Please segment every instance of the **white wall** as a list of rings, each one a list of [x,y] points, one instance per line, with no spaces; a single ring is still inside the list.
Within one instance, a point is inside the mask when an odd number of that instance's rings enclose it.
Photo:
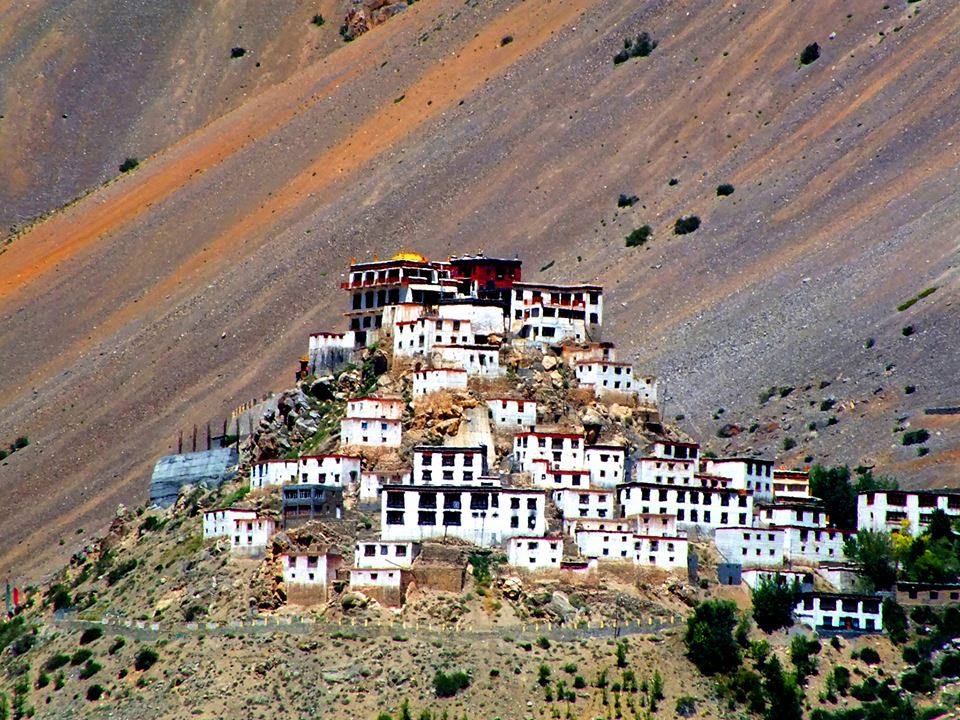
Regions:
[[[748,489],[752,491],[756,500],[772,500],[773,484],[773,462],[757,459],[733,458],[729,459],[706,459],[706,473],[731,478],[733,488]]]
[[[610,490],[590,490],[562,489],[553,491],[552,496],[554,502],[564,517],[601,518],[614,518],[614,493]]]
[[[582,434],[527,432],[518,434],[514,438],[514,456],[522,471],[531,473],[535,471],[533,460],[544,459],[549,461],[552,468],[567,469],[584,469],[584,446]]]
[[[450,304],[442,303],[437,307],[437,313],[440,317],[445,318],[464,320],[470,320],[473,334],[486,335],[495,334],[499,335],[504,333],[506,329],[506,321],[503,309],[498,306],[487,304],[451,303]]]
[[[273,519],[258,517],[254,519],[237,519],[234,524],[234,528],[231,536],[231,552],[238,555],[251,556],[258,556],[264,552],[269,542],[270,538],[276,531],[276,524]]]
[[[584,456],[585,467],[589,471],[591,483],[603,487],[611,487],[625,481],[625,449],[621,447],[601,446],[586,446]]]
[[[636,564],[644,566],[653,566],[666,569],[686,569],[688,556],[688,541],[686,537],[674,536],[652,536],[634,535],[634,560]]]
[[[551,467],[550,462],[544,459],[531,461],[532,468],[531,477],[535,486],[549,489],[574,488],[586,489],[590,487],[590,472],[584,469],[568,470],[562,470]]]
[[[479,484],[480,478],[486,471],[486,451],[484,447],[416,446],[413,450],[413,484],[418,485],[464,485]]]
[[[499,377],[505,373],[499,362],[499,347],[486,345],[463,345],[435,344],[432,353],[435,364],[462,368],[466,371],[468,376],[487,377]]]
[[[821,593],[804,595],[795,607],[794,614],[797,621],[815,630],[848,628],[868,632],[881,632],[883,628],[881,609],[881,598],[872,596],[836,595]]]
[[[639,482],[648,483],[654,483],[660,485],[679,485],[688,486],[694,484],[694,477],[696,470],[696,462],[692,460],[679,460],[657,457],[645,457],[637,460],[634,466],[634,479]]]
[[[203,515],[203,538],[222,537],[228,537],[232,535],[235,527],[235,521],[248,519],[255,520],[257,515],[255,510],[227,508],[218,509],[205,511]]]
[[[294,584],[324,587],[333,582],[340,560],[339,556],[334,556],[323,553],[282,553],[279,557],[282,569],[284,582],[288,584]]]
[[[872,491],[858,494],[858,528],[877,531],[888,530],[900,530],[903,519],[909,522],[909,531],[915,536],[922,534],[933,511],[939,508],[952,518],[960,517],[960,493],[945,493],[934,491],[921,492],[893,491]]]
[[[412,542],[390,542],[382,540],[378,541],[360,541],[355,545],[354,565],[358,568],[410,567],[420,551],[420,546]]]
[[[563,553],[563,542],[561,537],[533,537],[525,536],[510,538],[507,542],[507,564],[523,569],[531,571],[543,569],[559,569]]]
[[[486,399],[490,417],[495,426],[501,429],[516,430],[532,430],[537,420],[537,405],[535,401],[531,400],[504,398]]]
[[[577,530],[575,537],[575,541],[578,547],[580,554],[586,557],[606,560],[635,561],[634,535],[632,532],[583,530]]]
[[[295,460],[270,460],[252,465],[250,473],[250,488],[255,489],[288,483],[302,483],[335,485],[341,487],[355,485],[359,480],[361,461],[359,457],[340,455],[319,455],[317,456],[305,456]]]
[[[402,438],[402,424],[400,420],[380,419],[364,419],[347,417],[341,421],[341,437],[340,441],[342,446],[400,447]]]
[[[678,528],[696,527],[701,530],[707,531],[724,526],[748,526],[753,520],[753,497],[748,491],[726,489],[690,488],[631,483],[617,487],[620,514],[624,516],[650,513],[676,515]]]
[[[744,566],[764,566],[781,565],[785,558],[785,530],[776,528],[730,527],[715,529],[714,540],[718,551],[727,562],[738,563]]]
[[[466,389],[468,379],[467,372],[460,368],[440,368],[436,369],[419,370],[413,373],[412,396],[416,398],[423,397],[432,393],[445,390],[453,391]]]

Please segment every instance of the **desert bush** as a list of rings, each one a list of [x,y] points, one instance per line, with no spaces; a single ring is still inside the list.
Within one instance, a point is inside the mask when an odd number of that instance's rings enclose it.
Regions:
[[[132,571],[137,567],[137,560],[134,558],[130,558],[113,568],[107,575],[107,584],[111,586],[115,584],[126,575]]]
[[[732,195],[735,191],[734,185],[727,183],[718,185],[716,192],[717,196],[723,197]]]
[[[635,229],[628,234],[625,239],[625,247],[635,247],[642,246],[652,238],[652,230],[651,226],[647,224]]]
[[[649,33],[643,31],[634,39],[625,39],[623,49],[616,54],[613,60],[614,64],[620,64],[632,58],[643,57],[649,56],[658,44]]]
[[[138,167],[139,163],[138,159],[133,157],[128,157],[119,165],[119,171],[122,173],[126,173],[131,171]]]
[[[63,653],[58,653],[48,658],[44,665],[44,668],[49,671],[54,671],[66,665],[70,662],[70,656]]]
[[[91,643],[101,638],[103,634],[102,628],[98,627],[91,627],[84,630],[81,635],[79,642],[82,645]]]
[[[325,25],[325,20],[321,14],[315,14],[311,20],[312,24],[318,27]]]
[[[820,56],[820,48],[818,43],[814,42],[806,46],[801,53],[799,59],[799,63],[804,66],[809,65],[816,61]]]
[[[470,685],[470,679],[468,674],[462,671],[456,671],[448,673],[438,670],[434,677],[433,683],[436,696],[442,698],[455,696],[460,691],[466,688]]]
[[[538,669],[538,683],[542,686],[546,686],[550,681],[551,671],[549,667],[545,664],[541,664]]]
[[[125,639],[121,636],[116,636],[113,643],[111,645],[108,650],[108,655],[114,655],[121,649],[125,646]]]
[[[696,699],[688,695],[682,695],[677,699],[675,709],[676,716],[677,715],[684,718],[693,716],[696,712]]]
[[[618,198],[617,203],[617,207],[620,208],[631,207],[638,202],[639,198],[635,195],[627,195],[621,193]]]
[[[242,57],[247,53],[246,49],[242,47],[233,47],[230,52],[230,58],[234,59]]]
[[[134,661],[134,669],[142,672],[148,670],[156,663],[159,658],[158,654],[154,649],[147,647],[142,647],[135,656]]]
[[[878,652],[874,649],[870,647],[864,647],[859,654],[859,659],[866,664],[873,665],[880,663],[880,657]]]
[[[701,223],[699,217],[695,215],[679,217],[675,222],[674,231],[675,235],[683,235],[693,233],[700,227]]]
[[[736,606],[733,602],[724,600],[708,600],[699,604],[692,615],[688,618],[684,640],[690,660],[706,675],[730,671],[740,663],[740,653],[733,632],[738,620],[738,614]]]
[[[74,666],[78,666],[84,663],[91,658],[93,654],[91,650],[87,648],[82,648],[74,652],[70,659],[70,664]]]
[[[753,618],[759,628],[768,633],[793,625],[793,611],[800,593],[799,584],[795,581],[789,582],[782,576],[778,574],[773,578],[763,578],[752,592]]]
[[[105,693],[105,689],[101,685],[97,684],[92,684],[88,689],[86,693],[86,699],[91,702],[99,700]]]
[[[930,435],[926,429],[922,428],[905,432],[902,439],[902,445],[907,446],[917,444],[921,444],[925,442],[929,439]]]
[[[102,669],[102,665],[94,660],[88,660],[80,671],[78,676],[82,680],[87,680]]]

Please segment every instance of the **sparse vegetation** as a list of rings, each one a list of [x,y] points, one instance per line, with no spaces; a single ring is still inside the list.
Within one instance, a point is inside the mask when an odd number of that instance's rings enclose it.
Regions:
[[[624,63],[632,58],[644,57],[648,57],[658,45],[658,42],[652,38],[650,34],[644,31],[639,34],[635,39],[628,38],[624,40],[623,47],[614,57],[613,61],[615,65]]]
[[[467,688],[470,684],[470,678],[468,674],[462,671],[457,671],[446,673],[438,670],[435,675],[433,682],[435,694],[438,698],[452,697],[462,690]]]
[[[230,57],[233,59],[240,58],[246,55],[247,52],[245,48],[241,47],[233,47],[230,52]]]
[[[158,654],[154,649],[147,647],[142,647],[137,653],[134,659],[134,669],[140,672],[144,672],[150,669],[156,663],[159,658]]]
[[[315,26],[320,27],[325,24],[325,20],[322,14],[317,13],[313,16],[311,20],[311,24]]]
[[[725,197],[734,194],[735,190],[734,185],[727,183],[718,185],[716,191],[716,195],[720,197]]]
[[[701,223],[699,217],[695,215],[679,217],[675,222],[674,231],[675,235],[683,235],[693,233],[700,227]]]
[[[98,627],[91,627],[84,630],[81,635],[79,642],[82,645],[91,643],[101,638],[103,634],[103,630]]]
[[[908,309],[918,302],[934,293],[938,289],[936,286],[927,288],[913,297],[897,306],[898,311],[902,312]]]
[[[627,195],[621,193],[618,198],[617,203],[617,208],[622,208],[631,207],[639,201],[639,198],[635,195]]]
[[[925,443],[929,439],[930,435],[926,429],[921,428],[905,432],[902,438],[902,444],[906,446]]]
[[[736,606],[732,601],[722,600],[709,600],[699,603],[687,621],[687,627],[684,639],[688,656],[703,674],[711,675],[732,670],[740,663],[740,653],[732,632],[738,623]]]
[[[122,173],[126,173],[131,171],[135,169],[139,166],[139,160],[134,157],[128,157],[119,165],[119,171]]]
[[[801,53],[799,59],[800,66],[808,66],[820,58],[820,47],[818,43],[814,42],[806,46]]]
[[[752,593],[753,618],[759,628],[768,633],[793,625],[793,611],[800,593],[799,585],[796,581],[788,582],[786,578],[778,574],[771,578],[762,578]]]
[[[626,247],[635,247],[642,246],[652,238],[652,229],[650,225],[644,225],[636,229],[635,229],[625,237],[625,243]]]

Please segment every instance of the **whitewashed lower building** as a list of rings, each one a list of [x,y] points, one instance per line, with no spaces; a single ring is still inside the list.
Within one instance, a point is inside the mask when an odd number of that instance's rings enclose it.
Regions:
[[[356,417],[346,417],[341,420],[341,431],[340,442],[343,447],[400,447],[402,440],[402,420]]]
[[[598,398],[610,393],[621,393],[636,396],[639,401],[649,404],[657,404],[657,382],[655,377],[635,375],[632,364],[608,360],[580,360],[575,365],[575,376],[582,387],[592,389]]]
[[[463,368],[469,377],[493,378],[502,376],[505,372],[499,361],[499,347],[492,345],[468,344],[434,344],[431,355],[435,366],[449,366]]]
[[[585,447],[584,456],[585,467],[589,472],[591,483],[601,487],[610,488],[625,481],[625,471],[626,449],[619,445],[593,445]]]
[[[394,323],[393,334],[394,357],[427,356],[436,345],[447,344],[468,345],[475,342],[470,320],[440,318],[436,316],[424,316],[414,320]]]
[[[309,336],[308,347],[308,372],[314,375],[334,370],[351,361],[358,346],[356,334],[352,331],[342,333],[336,332],[321,332],[313,333]]]
[[[883,490],[862,492],[857,495],[857,514],[858,530],[886,531],[901,530],[905,522],[909,527],[909,532],[915,536],[920,535],[926,528],[934,511],[939,509],[953,519],[960,517],[960,490],[952,489],[919,491]]]
[[[337,572],[343,563],[340,553],[327,548],[319,549],[293,550],[280,554],[278,558],[282,571],[287,601],[297,604],[309,604],[326,601],[330,587],[336,579]]]
[[[360,541],[355,545],[354,566],[358,568],[383,568],[388,567],[409,568],[420,552],[420,545],[416,543],[407,541],[380,541]]]
[[[830,521],[820,502],[813,497],[806,500],[794,499],[780,500],[774,503],[755,503],[755,510],[758,523],[762,525],[779,526],[793,525],[814,528],[826,527]]]
[[[655,457],[666,458],[677,460],[696,460],[699,458],[700,450],[699,444],[679,441],[660,440],[653,443],[650,447],[650,455]]]
[[[773,494],[773,461],[756,458],[721,458],[717,459],[705,459],[705,473],[731,479],[732,488],[749,490],[753,493],[755,500],[771,501]]]
[[[782,565],[785,559],[786,542],[784,529],[778,528],[760,528],[748,526],[717,528],[714,533],[714,540],[717,550],[727,562],[740,564],[745,567]]]
[[[582,434],[576,433],[537,431],[530,431],[517,434],[514,438],[514,460],[522,472],[534,473],[533,460],[546,460],[556,469],[584,469],[584,438]]]
[[[507,539],[507,561],[509,565],[528,571],[551,569],[560,570],[563,553],[563,540],[559,537],[537,536],[518,536]]]
[[[790,470],[783,468],[775,468],[773,472],[773,492],[774,500],[789,499],[805,499],[811,497],[809,489],[809,472],[804,470]]]
[[[628,529],[624,531],[614,530],[599,530],[577,529],[574,539],[580,554],[585,557],[603,560],[613,560],[635,562],[634,533]]]
[[[544,535],[546,531],[545,507],[546,497],[543,491],[517,488],[452,486],[385,486],[381,498],[381,537],[385,540],[408,540],[421,541],[432,538],[455,537],[486,547],[500,546],[508,538],[520,535]]]
[[[410,569],[392,566],[385,567],[355,567],[350,569],[349,578],[351,590],[359,591],[375,599],[382,604],[392,607],[401,607],[405,600],[407,588],[412,580],[412,574]]]
[[[237,521],[256,521],[257,515],[257,510],[230,507],[204,511],[202,525],[204,539],[216,537],[230,537],[234,532]]]
[[[358,483],[361,470],[361,457],[335,454],[305,456],[291,460],[280,459],[264,461],[251,466],[250,475],[250,489],[294,483],[333,485],[341,487],[354,486]]]
[[[614,518],[614,491],[606,489],[577,489],[565,488],[552,491],[552,499],[564,518],[570,517],[591,518]]]
[[[743,569],[741,576],[743,583],[752,590],[756,589],[762,582],[772,581],[792,586],[795,582],[802,592],[813,592],[813,574],[806,570],[794,570],[779,568],[752,567]]]
[[[590,487],[590,471],[583,469],[572,469],[564,470],[552,467],[549,461],[542,459],[532,461],[532,468],[531,477],[535,486],[550,489],[572,488],[585,489]]]
[[[624,518],[583,518],[575,517],[563,518],[563,531],[565,535],[575,539],[577,532],[584,531],[604,532],[606,531],[635,533],[636,524],[632,519]]]
[[[794,562],[804,562],[814,564],[822,562],[839,562],[845,560],[845,541],[853,533],[835,528],[812,528],[800,526],[784,526],[784,553],[786,558]]]
[[[688,539],[684,536],[664,536],[656,535],[650,536],[634,534],[633,538],[634,542],[634,563],[643,566],[653,566],[668,570],[687,569],[688,553]]]
[[[625,518],[630,524],[635,533],[639,535],[652,536],[678,536],[676,521],[676,515],[648,513],[635,515]]]
[[[276,533],[276,521],[272,518],[260,516],[253,518],[238,518],[234,520],[234,525],[231,537],[231,552],[236,555],[251,557],[258,557],[264,554],[272,536]]]
[[[432,368],[415,371],[412,376],[412,397],[416,399],[424,397],[436,392],[445,391],[466,391],[468,382],[467,371],[461,368]]]
[[[803,595],[793,610],[796,621],[818,632],[843,631],[869,633],[880,633],[883,629],[882,614],[881,610],[882,598],[870,595],[822,593],[814,592]]]
[[[692,459],[677,459],[649,456],[637,459],[633,466],[634,480],[638,482],[662,485],[669,485],[688,486],[694,484],[694,479],[697,469],[697,462]]]
[[[531,430],[535,427],[537,420],[537,405],[536,401],[517,398],[500,397],[502,398],[488,398],[486,402],[491,420],[497,429],[506,430]]]
[[[719,527],[748,526],[753,520],[753,499],[750,491],[719,487],[690,488],[631,482],[616,487],[618,514],[622,516],[651,513],[673,515],[677,517],[677,526],[686,529],[694,527],[702,531],[710,531]]]
[[[358,499],[361,504],[371,504],[376,502],[379,506],[381,489],[386,485],[398,485],[411,484],[412,480],[411,470],[384,471],[374,470],[361,472]]]
[[[413,448],[413,485],[472,485],[481,483],[480,479],[487,475],[487,452],[484,446],[463,447],[451,446],[418,445]]]

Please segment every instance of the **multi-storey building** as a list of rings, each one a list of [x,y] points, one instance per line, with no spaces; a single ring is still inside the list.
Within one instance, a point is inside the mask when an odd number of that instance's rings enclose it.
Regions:
[[[272,535],[276,532],[276,521],[272,518],[258,515],[253,518],[245,517],[238,517],[234,519],[234,526],[230,537],[232,554],[248,557],[259,557],[264,553]]]
[[[414,399],[420,398],[439,391],[462,391],[467,389],[468,381],[467,371],[462,368],[433,368],[420,370],[413,372],[412,395]]]
[[[600,339],[603,308],[603,288],[595,285],[558,285],[523,283],[514,283],[510,311],[510,329],[515,335],[535,344],[557,344],[566,339],[582,342]]]
[[[715,530],[714,539],[717,550],[727,562],[737,563],[743,566],[777,566],[783,564],[785,557],[785,531],[781,528],[757,528],[749,526],[741,527],[721,527]]]
[[[358,500],[362,504],[368,504],[375,503],[379,505],[381,489],[384,485],[394,485],[411,484],[412,480],[411,470],[400,470],[384,471],[378,470],[361,472]]]
[[[329,590],[336,578],[337,570],[342,566],[342,558],[339,552],[326,548],[322,549],[292,550],[282,553],[278,556],[283,576],[287,601],[296,604],[310,604],[327,601]]]
[[[696,461],[699,456],[700,444],[684,442],[662,440],[653,443],[649,454],[654,457],[677,460],[691,460]]]
[[[688,560],[688,539],[684,536],[668,536],[654,535],[650,536],[635,534],[633,538],[634,548],[634,561],[637,565],[658,567],[665,569],[686,569]]]
[[[771,503],[755,503],[756,520],[762,525],[781,526],[792,525],[816,528],[825,527],[829,524],[829,518],[818,499],[814,498],[809,498],[805,500],[795,499],[789,499]]]
[[[582,434],[558,432],[530,431],[517,434],[514,438],[514,458],[521,472],[534,473],[533,460],[546,460],[556,469],[584,469],[584,439]]]
[[[383,540],[422,540],[441,537],[457,537],[475,544],[488,547],[498,546],[506,539],[520,535],[544,535],[546,530],[544,491],[498,487],[436,486],[414,486],[388,486],[383,489],[381,507],[381,531]]]
[[[582,469],[561,470],[553,467],[549,461],[544,459],[532,460],[532,469],[531,474],[534,486],[550,489],[573,488],[590,488],[590,475],[589,471]]]
[[[575,376],[582,387],[592,389],[598,398],[610,393],[622,393],[635,396],[642,402],[649,404],[657,404],[657,382],[655,377],[636,375],[630,363],[601,360],[580,360],[575,363]]]
[[[804,594],[794,608],[794,616],[798,622],[818,632],[842,631],[855,632],[881,632],[883,628],[880,597],[868,595],[811,592]]]
[[[393,345],[395,357],[427,356],[436,345],[471,345],[475,340],[470,320],[447,319],[436,316],[423,316],[415,320],[394,323],[393,329]]]
[[[499,301],[505,306],[509,304],[511,288],[522,279],[522,261],[518,258],[501,258],[487,257],[482,254],[453,257],[449,258],[450,276],[459,282],[458,291],[463,295],[475,295],[480,298]]]
[[[654,456],[638,458],[633,466],[634,470],[634,479],[639,482],[650,483],[661,485],[672,485],[689,486],[695,484],[694,478],[697,468],[697,462],[693,459],[677,459]]]
[[[537,403],[533,400],[527,400],[519,398],[498,397],[500,398],[488,398],[486,402],[490,418],[497,429],[530,431],[535,427],[537,419]]]
[[[587,518],[614,518],[614,491],[607,489],[557,489],[552,492],[552,499],[564,518],[572,517]]]
[[[585,467],[589,472],[591,484],[609,488],[625,481],[625,470],[626,448],[620,445],[598,444],[585,447],[584,456]]]
[[[401,444],[402,432],[402,417],[405,406],[403,398],[383,397],[365,397],[348,400],[345,417],[341,421],[341,446],[348,447],[354,446],[397,447]]]
[[[407,541],[380,541],[361,541],[356,544],[354,556],[354,565],[358,568],[410,567],[420,552],[419,544]]]
[[[857,512],[858,528],[862,530],[886,531],[903,530],[904,523],[908,525],[909,532],[916,536],[921,534],[929,523],[933,512],[939,509],[952,518],[960,517],[960,491],[952,489],[906,491],[898,490],[882,490],[862,492],[858,495]]]
[[[485,446],[465,447],[420,445],[413,448],[413,485],[481,485],[481,478],[487,475],[487,452]]]
[[[488,378],[501,377],[505,372],[499,362],[499,346],[484,344],[434,344],[431,351],[431,358],[434,366],[458,367],[464,369],[469,377],[474,376]]]
[[[720,487],[687,488],[646,483],[631,482],[618,486],[617,493],[619,512],[621,516],[652,513],[676,515],[678,527],[693,527],[707,531],[720,527],[745,526],[752,522],[753,510],[753,497],[749,491]]]
[[[773,461],[751,458],[723,458],[721,459],[705,459],[703,463],[705,472],[714,475],[729,478],[733,488],[751,490],[756,500],[771,500],[773,491]]]
[[[285,528],[292,528],[311,520],[318,519],[338,519],[342,517],[343,509],[343,489],[337,486],[312,484],[283,485],[282,492],[282,503],[284,524]]]
[[[560,569],[563,553],[563,541],[562,537],[536,536],[516,536],[508,539],[506,543],[507,549],[507,561],[509,565],[528,571],[533,571],[547,569]]]
[[[809,471],[789,470],[782,468],[775,468],[773,472],[773,494],[775,500],[786,499],[802,499],[810,497],[809,484]]]
[[[203,535],[204,539],[215,537],[229,537],[235,530],[237,521],[255,521],[257,517],[257,510],[228,507],[208,510],[203,513]]]
[[[330,484],[340,486],[352,486],[358,482],[361,469],[361,459],[357,456],[334,454],[305,456],[292,460],[277,459],[264,461],[251,466],[250,475],[250,488],[254,489],[291,483]]]

